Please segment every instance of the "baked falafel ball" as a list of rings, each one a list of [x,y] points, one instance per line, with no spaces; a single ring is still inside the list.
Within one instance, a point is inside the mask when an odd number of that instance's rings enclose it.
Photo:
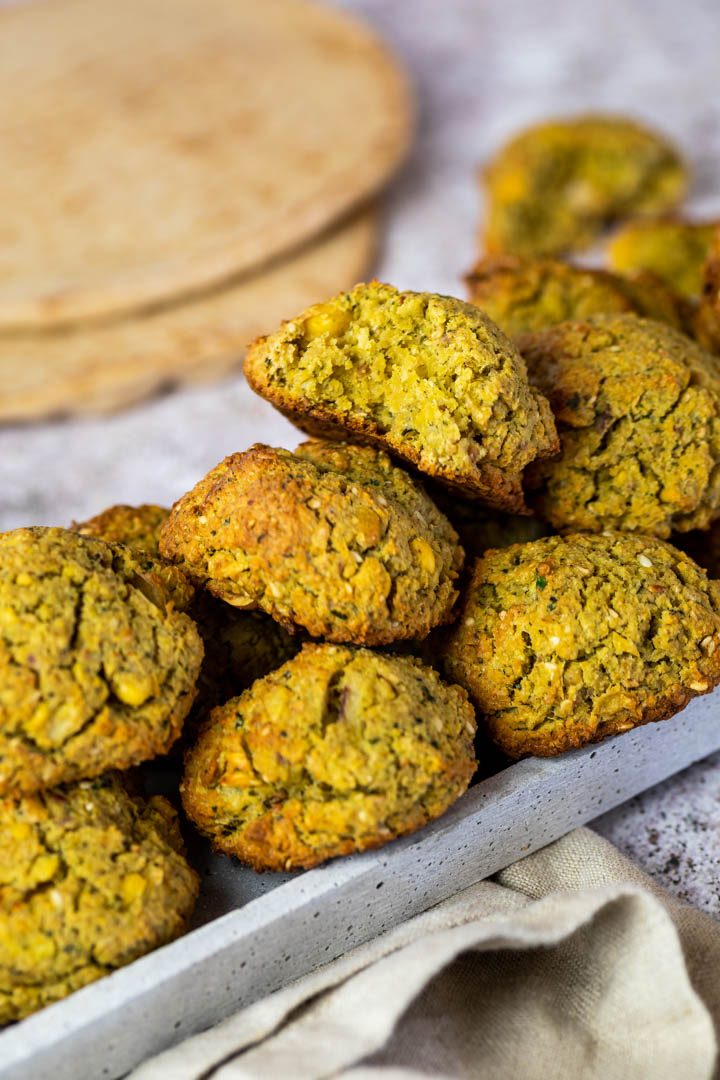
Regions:
[[[156,581],[150,581],[128,549],[57,528],[32,527],[0,535],[0,795],[26,794],[64,782],[98,775],[109,768],[125,768],[167,751],[178,736],[195,694],[195,685],[203,654],[201,639],[191,619],[167,603]]]
[[[713,353],[720,354],[720,227],[716,231],[709,255],[703,267],[703,275],[701,296],[693,328],[694,335],[700,344]]]
[[[515,513],[524,510],[521,476],[524,465],[557,449],[557,439],[550,411],[544,398],[528,384],[524,363],[514,345],[474,306],[449,297],[398,290],[387,284],[362,284],[324,303],[310,308],[269,336],[259,338],[248,350],[244,370],[250,386],[308,433],[376,444],[428,474],[500,509]]]
[[[20,798],[0,800],[0,1024],[17,1020],[93,981],[184,933],[198,893],[198,876],[186,862],[175,811],[160,795],[147,799],[130,796],[117,773]]]
[[[444,812],[466,789],[476,767],[473,749],[476,719],[464,689],[445,684],[435,671],[411,657],[393,656],[351,647],[307,644],[297,656],[210,715],[196,745],[187,756],[181,792],[186,813],[220,852],[233,855],[260,871],[307,869],[333,856],[379,847],[393,838],[410,833]]]
[[[573,266],[558,259],[497,255],[480,259],[466,279],[471,301],[484,311],[508,336],[513,337],[545,328],[567,320],[581,320],[596,314],[633,312],[668,322],[683,329],[684,323],[681,306],[674,294],[658,279],[654,280],[646,275],[636,280],[623,278],[605,271]]]
[[[672,532],[705,527],[720,514],[720,372],[713,357],[684,335],[670,326],[631,315],[596,316],[583,322],[567,322],[527,336],[521,343],[531,377],[550,399],[560,435],[561,452],[554,460],[532,467],[525,476],[531,504],[558,530],[599,531],[607,527],[652,534],[666,539]]]
[[[159,555],[158,544],[162,528],[170,513],[168,509],[152,504],[145,504],[135,507],[118,503],[84,522],[72,522],[71,529],[83,536],[96,538],[128,548],[137,562],[141,565],[147,580],[156,580],[160,590],[167,592],[178,611],[188,611],[196,591],[179,569],[167,563]]]
[[[630,221],[618,230],[609,246],[608,254],[611,267],[621,273],[644,271],[652,272],[680,295],[690,300],[699,297],[702,287],[703,265],[709,254],[715,232],[720,225],[720,221],[690,222],[675,217],[656,220]]]
[[[607,114],[588,114],[551,120],[531,126],[503,146],[485,170],[484,175],[488,206],[484,240],[487,252],[534,256],[559,254],[587,248],[611,222],[631,215],[660,214],[675,207],[687,188],[688,172],[676,150],[663,136],[625,117]]]
[[[692,697],[709,692],[720,680],[720,587],[683,553],[657,538],[610,532],[599,535],[556,536],[487,553],[475,566],[461,616],[449,636],[444,658],[447,676],[465,687],[481,712],[490,737],[512,758],[526,755],[551,756],[677,713]]]
[[[432,627],[449,619],[457,594],[455,583],[464,558],[456,534],[416,481],[381,451],[370,447],[316,441],[303,443],[295,453],[257,444],[247,451],[229,456],[175,504],[161,539],[161,554],[179,563],[192,582],[240,608],[259,608],[289,628],[302,627],[312,636],[364,644],[377,644],[426,635]]]

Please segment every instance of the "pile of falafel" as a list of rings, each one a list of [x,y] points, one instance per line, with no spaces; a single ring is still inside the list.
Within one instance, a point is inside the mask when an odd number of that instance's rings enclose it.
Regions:
[[[330,857],[377,847],[438,817],[466,790],[474,774],[476,729],[509,756],[554,755],[670,715],[720,683],[720,541],[712,552],[713,523],[720,520],[720,359],[720,235],[711,224],[648,218],[674,209],[685,187],[688,170],[664,138],[624,119],[600,116],[548,123],[519,135],[487,169],[487,255],[468,277],[472,303],[371,282],[308,309],[250,347],[244,369],[250,385],[312,437],[292,452],[259,444],[226,458],[170,509],[116,506],[71,529],[29,527],[0,535],[0,1022],[18,1019],[180,934],[188,925],[199,882],[184,853],[176,812],[165,797],[140,795],[135,766],[184,749],[181,799],[186,815],[216,848],[261,871],[309,868]],[[566,260],[619,220],[611,270],[591,270]]]

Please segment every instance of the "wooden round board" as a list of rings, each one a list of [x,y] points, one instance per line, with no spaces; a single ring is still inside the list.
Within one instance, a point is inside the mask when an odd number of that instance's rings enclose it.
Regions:
[[[262,271],[193,299],[97,325],[44,333],[31,332],[0,337],[0,421],[23,421],[56,414],[98,413],[120,408],[171,384],[203,381],[227,373],[240,364],[246,345],[260,334],[272,331],[284,319],[362,279],[371,263],[378,231],[374,212],[365,210],[308,246]]]
[[[0,11],[0,328],[43,328],[103,317],[202,289],[260,265],[314,236],[363,200],[383,182],[405,154],[412,126],[410,97],[404,73],[366,25],[338,9],[297,0],[39,0]]]

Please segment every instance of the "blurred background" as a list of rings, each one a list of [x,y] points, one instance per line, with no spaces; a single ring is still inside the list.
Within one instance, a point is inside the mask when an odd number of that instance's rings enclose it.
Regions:
[[[720,89],[717,76],[720,15],[717,0],[688,0],[681,6],[666,0],[560,0],[549,3],[518,0],[338,0],[335,5],[363,18],[384,39],[409,74],[417,107],[417,128],[408,156],[379,196],[381,220],[376,254],[367,272],[400,287],[465,296],[462,278],[478,254],[476,230],[482,207],[476,170],[508,136],[533,120],[590,109],[619,111],[649,122],[676,142],[693,166],[695,180],[687,211],[701,215],[720,215]],[[238,369],[218,381],[172,389],[111,415],[0,424],[0,531],[31,524],[63,524],[84,519],[115,503],[157,502],[168,506],[227,454],[260,440],[293,448],[299,440],[296,430],[248,390]],[[608,836],[676,891],[719,915],[720,841],[715,823],[720,799],[720,761],[716,757],[606,817],[601,826]],[[5,383],[13,377],[13,351],[4,347],[0,357]],[[0,39],[0,65],[11,62]]]

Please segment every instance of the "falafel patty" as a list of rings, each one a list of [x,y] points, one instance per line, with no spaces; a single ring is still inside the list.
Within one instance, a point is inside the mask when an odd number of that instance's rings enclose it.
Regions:
[[[119,776],[111,773],[91,781],[83,781],[30,796],[0,801],[0,1024],[18,1020],[184,933],[198,893],[199,878],[186,862],[175,811],[162,796],[145,799],[129,796]]]
[[[476,563],[460,619],[449,635],[444,658],[447,676],[465,687],[483,715],[490,737],[510,756],[550,756],[677,713],[692,697],[709,692],[720,680],[720,586],[679,550],[655,538],[617,533],[557,536],[488,553]]]
[[[400,292],[391,286],[375,282],[362,284],[306,311],[269,336],[259,338],[248,350],[244,370],[250,386],[308,433],[377,444],[422,471],[508,512],[524,510],[521,471],[532,460],[558,449],[552,416],[544,398],[528,384],[524,363],[513,344],[475,307],[456,299],[427,293]]]
[[[529,502],[558,530],[599,531],[607,527],[668,537],[673,529],[681,532],[706,526],[720,514],[720,372],[713,357],[680,332],[667,325],[630,315],[596,316],[583,322],[567,322],[527,336],[521,343],[531,377],[549,397],[560,433],[561,453],[554,460],[531,467],[526,476]]]
[[[229,456],[175,504],[161,539],[161,554],[178,563],[194,583],[237,607],[260,608],[290,629],[300,625],[313,636],[362,644],[377,644],[426,635],[432,627],[448,619],[457,596],[455,582],[464,558],[453,529],[416,481],[378,449],[310,440],[294,453],[257,444],[245,452]]]
[[[487,252],[526,255],[550,255],[586,249],[610,222],[632,215],[659,214],[673,208],[683,196],[688,180],[688,171],[675,149],[663,136],[624,117],[607,114],[589,114],[551,120],[527,128],[502,147],[484,172],[488,206],[484,240]]]
[[[61,529],[36,527],[15,530],[0,536],[0,795],[26,794],[67,781],[98,775],[109,768],[125,768],[167,751],[177,737],[195,694],[195,684],[203,654],[202,643],[192,620],[169,605],[156,580],[149,580],[128,549]]]
[[[646,274],[627,279],[606,271],[574,266],[557,259],[496,255],[479,260],[466,279],[471,301],[484,311],[510,338],[546,328],[566,320],[581,320],[596,314],[633,312],[684,328],[684,310],[678,297],[658,278]]]
[[[219,851],[236,856],[259,871],[310,868],[330,857],[381,846],[392,838],[412,832],[444,812],[465,791],[476,768],[473,749],[476,719],[464,690],[445,684],[435,672],[411,657],[391,656],[360,649],[323,644],[305,646],[299,655],[211,714],[195,747],[189,752],[181,791],[186,812]]]

